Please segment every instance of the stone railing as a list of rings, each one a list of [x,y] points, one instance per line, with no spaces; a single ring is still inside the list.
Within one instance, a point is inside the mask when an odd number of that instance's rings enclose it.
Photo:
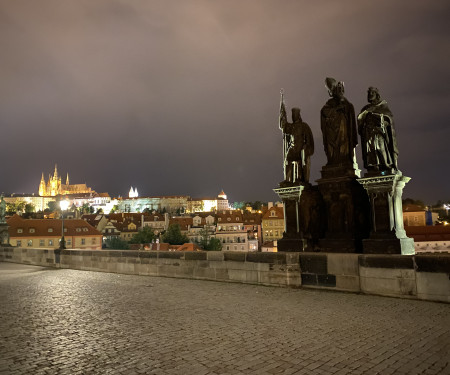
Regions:
[[[61,251],[55,250],[5,247],[0,249],[0,261],[73,269],[141,275],[186,278],[280,286],[314,288],[446,302],[450,302],[450,254],[416,255],[412,256],[390,255],[371,255],[328,253],[265,253],[224,251],[215,252],[132,251],[110,250],[65,250]]]

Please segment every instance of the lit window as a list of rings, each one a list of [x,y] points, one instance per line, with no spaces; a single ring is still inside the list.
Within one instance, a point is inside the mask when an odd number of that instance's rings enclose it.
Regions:
[[[71,239],[67,239],[66,241],[67,245],[71,245]]]
[[[76,228],[77,233],[78,232],[81,232],[81,228]]]
[[[85,240],[83,237],[81,240],[81,244],[84,245],[85,245]]]
[[[83,227],[83,231],[87,232],[88,230],[89,229],[85,227],[84,229]]]
[[[17,240],[17,242],[16,242],[18,247],[22,246],[21,245],[21,240]]]
[[[28,240],[27,246],[30,247],[34,246],[33,245],[33,241],[32,240]]]
[[[51,240],[48,240],[48,244],[49,246],[53,246],[53,240],[49,239]]]
[[[39,242],[39,246],[44,246],[45,244],[45,242],[42,238]]]
[[[17,233],[23,233],[23,229],[22,228],[18,228],[17,231]]]
[[[48,232],[53,232],[53,228],[48,228]]]
[[[29,231],[31,233],[35,233],[35,228],[30,228]]]

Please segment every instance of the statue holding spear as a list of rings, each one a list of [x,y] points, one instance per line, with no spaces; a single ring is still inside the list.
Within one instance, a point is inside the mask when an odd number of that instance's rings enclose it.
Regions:
[[[292,108],[292,123],[288,123],[284,99],[284,93],[281,89],[280,115],[279,120],[279,126],[283,133],[283,160],[284,180],[280,185],[281,187],[297,185],[301,183],[309,183],[310,171],[310,158],[314,151],[314,139],[310,128],[308,124],[302,121],[300,113],[300,108]]]

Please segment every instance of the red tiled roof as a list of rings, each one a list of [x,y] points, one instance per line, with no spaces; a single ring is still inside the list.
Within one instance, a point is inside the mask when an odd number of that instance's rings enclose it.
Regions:
[[[216,214],[217,222],[222,224],[225,223],[239,223],[243,222],[243,216],[241,211],[239,210],[225,210],[223,211],[218,211]]]
[[[405,229],[407,236],[413,238],[417,242],[442,241],[450,241],[450,225],[437,225],[435,226],[405,226]]]
[[[274,206],[275,207],[272,207],[264,213],[262,219],[284,219],[284,215],[283,208]],[[271,212],[275,212],[275,216],[271,216]]]
[[[177,224],[180,225],[180,229],[183,230],[187,230],[188,228],[188,226],[192,226],[193,224],[193,218],[191,217],[177,217],[175,218],[170,218],[169,221],[169,225]]]
[[[44,237],[61,236],[62,220],[56,219],[24,219],[18,215],[15,215],[6,221],[9,226],[9,233],[10,237]],[[80,219],[64,219],[64,226],[65,229],[64,236],[73,236],[102,235],[99,231],[84,220]],[[17,231],[21,229],[21,234]]]
[[[192,243],[186,243],[184,244],[179,246],[177,250],[175,251],[199,251],[203,250],[196,244]]]
[[[252,213],[244,212],[243,219],[245,225],[260,225],[262,220],[262,214],[256,213]]]

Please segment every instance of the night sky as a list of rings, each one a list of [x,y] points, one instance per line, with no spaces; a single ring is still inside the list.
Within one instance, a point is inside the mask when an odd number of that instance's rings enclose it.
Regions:
[[[399,148],[399,169],[412,179],[404,190],[404,197],[421,199],[428,203],[450,199],[450,154],[448,148],[450,137],[450,1],[351,1],[225,0],[221,1],[115,0],[0,0],[0,55],[1,192],[36,193],[42,172],[47,177],[57,163],[61,174],[70,173],[71,183],[86,183],[98,192],[109,192],[111,196],[126,195],[132,185],[142,195],[189,195],[193,197],[214,196],[224,189],[230,200],[277,200],[272,190],[282,179],[282,137],[278,125],[280,89],[285,88],[286,107],[301,106],[303,120],[311,126],[315,140],[315,153],[312,157],[311,180],[316,181],[326,160],[320,127],[320,110],[328,98],[324,80],[329,76],[345,82],[346,96],[358,113],[365,103],[368,86],[377,86],[394,114]],[[361,149],[356,150],[361,170]]]

